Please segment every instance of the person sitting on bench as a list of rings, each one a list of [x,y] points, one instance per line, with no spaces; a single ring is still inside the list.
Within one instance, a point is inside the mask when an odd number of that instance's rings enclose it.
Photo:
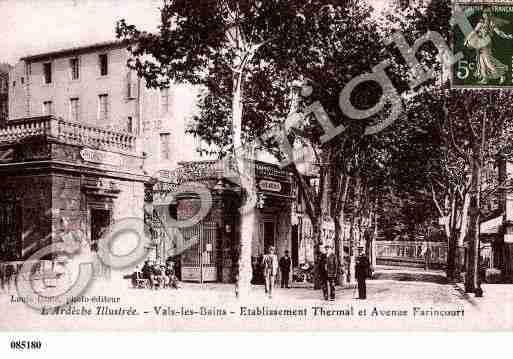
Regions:
[[[151,289],[155,288],[154,287],[154,279],[153,270],[148,260],[146,260],[144,265],[142,269],[142,278],[148,281]]]
[[[170,262],[166,268],[165,271],[165,273],[168,278],[168,287],[178,289],[178,279],[176,275],[175,276],[174,263],[172,262]]]
[[[145,285],[145,280],[143,277],[141,272],[140,272],[138,267],[137,266],[134,272],[133,272],[131,280],[132,280],[132,284],[134,288],[143,288]]]
[[[165,280],[163,273],[160,266],[156,264],[153,267],[154,284],[160,288],[164,288]]]

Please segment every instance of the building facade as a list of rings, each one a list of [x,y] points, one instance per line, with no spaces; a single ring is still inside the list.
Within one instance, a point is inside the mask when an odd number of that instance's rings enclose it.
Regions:
[[[127,67],[128,51],[118,42],[109,42],[27,56],[10,69],[7,80],[9,116],[0,126],[0,261],[17,266],[45,246],[59,240],[65,231],[73,231],[81,234],[88,242],[93,252],[100,237],[111,224],[124,218],[138,218],[144,223],[144,202],[145,188],[156,168],[172,168],[176,163],[174,140],[176,136],[173,112],[174,87],[161,90],[148,90],[143,80]]]
[[[511,179],[513,178],[513,162],[508,159],[499,157],[497,163],[489,168],[485,168],[484,173],[486,183],[492,183],[493,187],[497,187],[496,196],[490,196],[486,201],[485,206],[489,213],[480,226],[480,245],[482,266],[493,271],[497,271],[495,280],[513,283],[513,194],[510,188]],[[493,176],[497,177],[494,180],[489,178]]]
[[[177,166],[171,154],[176,148],[176,137],[183,135],[175,133],[174,114],[174,94],[175,86],[160,90],[147,89],[143,79],[139,78],[135,72],[128,68],[129,53],[119,41],[102,43],[27,56],[21,59],[11,71],[9,95],[12,100],[9,103],[9,118],[13,120],[23,118],[54,115],[67,121],[139,136],[144,139],[144,150],[147,156],[147,168],[152,163],[164,163],[168,167]]]
[[[195,161],[182,163],[176,171],[161,171],[160,181],[153,187],[151,195],[147,197],[147,207],[153,206],[154,215],[161,219],[165,219],[170,210],[178,221],[189,219],[201,212],[201,207],[206,205],[208,210],[199,220],[190,225],[180,228],[166,228],[166,220],[157,220],[161,230],[154,234],[159,245],[153,259],[158,262],[164,262],[170,258],[180,264],[181,280],[205,282],[209,281],[234,282],[237,271],[238,249],[238,239],[240,235],[240,219],[241,193],[233,163],[229,161]],[[260,283],[259,263],[269,247],[274,246],[279,257],[287,250],[291,252],[293,248],[291,218],[293,198],[291,189],[292,183],[290,173],[276,165],[255,161],[255,180],[257,189],[258,201],[255,211],[251,247],[254,283]],[[197,190],[180,191],[180,185],[185,183],[197,188]],[[199,195],[203,191],[208,191],[211,197],[210,203]],[[167,201],[162,201],[162,197],[167,197]]]
[[[31,258],[40,250],[53,243],[59,243],[65,234],[72,232],[82,237],[94,252],[98,240],[111,223],[124,218],[140,218],[142,224],[144,204],[144,188],[149,179],[143,170],[143,157],[141,144],[134,135],[69,122],[51,115],[8,121],[0,130],[0,261],[19,268],[24,260]],[[46,256],[34,258],[43,261],[51,259]]]
[[[9,73],[11,70],[11,66],[7,64],[0,64],[0,126],[6,122],[8,118],[9,108]]]

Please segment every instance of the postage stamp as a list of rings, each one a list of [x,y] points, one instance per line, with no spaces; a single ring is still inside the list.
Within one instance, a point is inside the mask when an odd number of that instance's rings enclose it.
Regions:
[[[463,57],[454,64],[452,75],[452,87],[469,88],[498,87],[503,88],[509,88],[513,86],[512,68],[513,64],[513,3],[495,2],[484,2],[471,2],[456,3],[461,9],[472,26],[472,31],[466,35],[459,27],[453,27],[454,53],[462,53]]]

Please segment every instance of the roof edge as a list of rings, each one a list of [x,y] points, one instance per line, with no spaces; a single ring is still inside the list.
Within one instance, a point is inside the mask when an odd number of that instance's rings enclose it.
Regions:
[[[118,40],[114,40],[112,41],[100,42],[88,45],[67,48],[25,56],[20,58],[21,61],[31,62],[40,60],[53,58],[60,57],[64,57],[71,54],[87,52],[93,50],[111,48],[120,48],[128,46],[127,42]]]

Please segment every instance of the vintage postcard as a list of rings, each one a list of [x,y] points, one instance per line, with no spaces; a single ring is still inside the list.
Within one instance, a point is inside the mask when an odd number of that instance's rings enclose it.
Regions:
[[[180,1],[172,0],[36,1],[0,0],[0,110],[0,331],[314,331],[405,330],[410,331],[513,330],[513,121],[512,70],[513,2],[453,2],[448,0],[268,1]],[[445,61],[452,64],[452,76],[444,76]]]

